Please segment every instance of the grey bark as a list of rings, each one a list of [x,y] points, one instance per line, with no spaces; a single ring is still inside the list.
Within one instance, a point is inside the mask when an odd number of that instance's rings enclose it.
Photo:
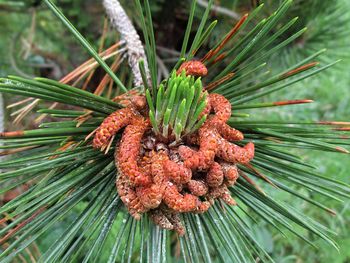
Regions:
[[[140,70],[139,69],[139,64],[138,64],[141,59],[144,60],[146,71],[147,77],[149,80],[150,76],[147,61],[143,45],[137,32],[128,16],[118,0],[103,0],[104,7],[113,27],[120,33],[121,37],[125,42],[127,51],[129,66],[131,67],[134,77],[134,83],[135,87],[143,86],[143,83]]]

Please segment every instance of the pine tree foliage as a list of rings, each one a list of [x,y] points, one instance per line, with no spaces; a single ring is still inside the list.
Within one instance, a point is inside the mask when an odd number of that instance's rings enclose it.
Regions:
[[[348,2],[341,0],[336,1],[310,1],[306,2],[302,1],[295,1],[294,6],[289,13],[289,16],[298,16],[298,20],[295,26],[292,27],[292,30],[299,30],[306,26],[308,30],[300,37],[277,55],[273,57],[273,60],[277,60],[280,64],[287,65],[295,62],[321,49],[327,49],[327,51],[321,58],[324,62],[329,63],[335,58],[339,58],[343,59],[348,57],[345,44],[349,30],[346,26],[349,19],[349,14],[342,11],[348,7]],[[292,32],[290,31],[281,37],[287,38]]]
[[[204,214],[186,214],[182,217],[187,233],[184,238],[155,226],[145,214],[140,221],[134,220],[126,211],[115,189],[115,181],[118,174],[113,158],[114,144],[106,155],[91,148],[91,139],[86,137],[97,128],[106,116],[122,106],[106,97],[104,93],[100,96],[59,82],[43,78],[29,79],[13,76],[0,79],[0,92],[69,105],[71,109],[53,109],[43,108],[38,112],[49,114],[55,121],[42,123],[38,129],[1,133],[2,149],[11,156],[0,164],[0,168],[5,171],[0,176],[1,194],[26,183],[32,186],[27,191],[0,208],[1,222],[10,222],[0,230],[0,242],[9,246],[0,255],[1,262],[10,262],[45,233],[50,231],[79,206],[83,208],[59,238],[43,254],[39,262],[96,262],[102,259],[106,262],[172,262],[178,260],[182,262],[256,262],[257,258],[264,262],[274,261],[255,239],[252,226],[259,218],[286,236],[289,231],[313,247],[317,246],[305,236],[305,230],[338,248],[332,238],[334,234],[329,228],[302,213],[291,204],[273,197],[275,192],[287,192],[294,198],[302,199],[327,213],[336,214],[331,208],[314,200],[307,193],[311,193],[339,201],[350,196],[349,186],[319,173],[311,163],[305,163],[301,155],[293,153],[290,149],[303,149],[347,154],[349,123],[308,121],[280,122],[262,121],[251,121],[245,109],[254,109],[250,114],[259,114],[259,108],[274,107],[311,102],[307,100],[292,100],[288,98],[284,101],[257,103],[255,100],[282,89],[289,88],[295,83],[325,70],[334,64],[319,64],[317,60],[322,50],[308,56],[276,74],[266,77],[266,61],[284,47],[299,38],[306,31],[302,29],[279,42],[275,42],[298,20],[293,18],[281,27],[276,28],[292,5],[292,0],[286,0],[269,16],[254,25],[253,20],[264,12],[264,6],[260,5],[244,19],[227,48],[221,49],[217,55],[229,60],[228,64],[208,63],[209,77],[202,82],[209,84],[219,80],[231,73],[235,74],[233,78],[213,86],[210,91],[222,94],[232,103],[233,114],[229,124],[245,133],[245,139],[242,144],[252,140],[256,146],[256,155],[250,166],[240,166],[243,175],[230,191],[239,204],[235,208],[219,203]],[[140,16],[145,42],[151,78],[147,92],[155,98],[155,94],[161,92],[158,80],[155,40],[152,25],[152,17],[148,0],[141,2],[137,0],[136,7]],[[212,0],[204,13],[192,42],[189,37],[192,27],[191,22],[197,7],[196,1],[192,1],[186,33],[179,62],[192,59],[200,48],[210,37],[216,23],[207,21]],[[72,33],[80,43],[110,76],[121,93],[127,91],[126,85],[64,16],[51,0],[43,0],[45,4],[49,7]],[[78,119],[88,111],[90,118],[83,123]],[[247,34],[238,34],[248,27],[253,27]]]

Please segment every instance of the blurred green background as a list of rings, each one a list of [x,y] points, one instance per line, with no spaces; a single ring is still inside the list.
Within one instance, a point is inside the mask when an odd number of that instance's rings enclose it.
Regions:
[[[325,72],[290,87],[270,97],[263,98],[267,101],[275,101],[291,99],[314,99],[314,103],[301,106],[293,106],[263,110],[255,118],[272,120],[276,119],[291,120],[321,120],[350,121],[350,0],[295,0],[294,6],[289,12],[286,19],[299,15],[299,21],[293,29],[295,31],[307,26],[308,30],[304,35],[269,61],[269,70],[274,71],[323,48],[327,48],[327,52],[321,58],[322,62],[341,60],[337,65]],[[0,1],[0,76],[11,74],[26,76],[42,76],[59,79],[87,59],[87,55],[49,11],[32,1]],[[256,226],[256,234],[263,245],[277,262],[324,262],[341,263],[350,262],[350,201],[346,199],[345,203],[331,202],[325,198],[319,200],[338,211],[337,216],[331,216],[300,200],[292,199],[288,194],[276,194],[276,198],[284,199],[330,227],[339,234],[334,237],[341,248],[340,253],[321,241],[315,241],[320,250],[312,248],[294,236],[285,237],[261,223]],[[177,37],[185,31],[187,13],[189,9],[189,1],[183,0],[177,1],[156,0],[151,1],[160,61],[169,69],[177,56],[182,40]],[[83,0],[57,0],[56,2],[72,22],[89,41],[97,48],[102,31],[104,19],[103,8],[99,1]],[[250,11],[259,3],[265,2],[267,13],[272,12],[280,1],[276,0],[257,1],[253,0],[218,0],[214,3],[222,8],[211,11],[211,18],[219,21],[217,29],[208,44],[207,48],[230,29],[236,21],[235,17]],[[302,151],[298,153],[302,155],[305,161],[314,164],[322,174],[350,183],[350,158],[345,155]],[[8,110],[5,120],[5,126],[9,129],[32,126],[30,117],[15,127]],[[40,250],[45,250],[56,236],[54,232],[43,237],[38,245]],[[134,12],[132,1],[121,1],[137,27],[139,22]],[[62,234],[69,219],[54,231]],[[5,105],[17,99],[5,97]],[[112,30],[108,32],[112,39],[118,37]],[[197,23],[203,9],[198,8],[197,13]],[[207,1],[198,1],[204,7]]]

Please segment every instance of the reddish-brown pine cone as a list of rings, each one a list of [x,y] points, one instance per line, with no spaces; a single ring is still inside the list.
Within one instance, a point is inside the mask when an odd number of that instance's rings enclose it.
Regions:
[[[159,208],[157,209],[151,210],[150,213],[151,218],[154,223],[163,229],[169,230],[173,230],[174,228],[174,226],[170,221],[165,215],[163,211]]]
[[[173,225],[174,229],[178,234],[180,236],[184,236],[186,232],[184,227],[181,222],[181,220],[178,213],[174,212],[173,213],[167,214],[166,215],[169,219],[170,221]]]
[[[158,184],[164,184],[167,176],[165,171],[164,168],[164,162],[168,160],[169,160],[169,156],[164,152],[166,151],[160,151],[152,156],[151,159],[151,173],[153,178],[153,183]]]
[[[208,173],[207,171],[206,182],[209,187],[218,187],[221,185],[222,185],[224,178],[224,174],[221,165],[216,162],[213,162],[213,163],[209,169]]]
[[[139,220],[141,216],[140,214],[145,212],[149,209],[145,208],[142,203],[136,194],[135,190],[133,188],[130,184],[129,180],[126,176],[121,173],[120,173],[116,181],[117,191],[122,201],[128,210],[131,216],[133,216],[135,219]]]
[[[137,110],[141,112],[142,111],[146,109],[147,104],[146,97],[143,95],[138,95],[136,96],[132,96],[130,100],[131,104],[131,106],[135,108]]]
[[[167,187],[164,194],[164,203],[170,208],[181,213],[186,212],[190,212],[196,210],[196,209],[200,203],[199,199],[195,196],[190,194],[186,194],[182,195],[178,190],[176,186],[170,182],[167,182]]]
[[[214,116],[216,121],[222,122],[225,123],[228,121],[231,116],[231,105],[229,101],[223,96],[219,94],[213,93],[212,92],[209,96],[209,101],[211,106],[211,110],[213,110],[215,114]]]
[[[207,196],[206,196],[211,203],[214,203],[215,199],[217,199],[219,198],[229,205],[236,205],[236,203],[234,199],[232,197],[230,193],[230,192],[226,186],[227,185],[222,185],[219,187],[215,188],[211,188]]]
[[[185,229],[182,224],[179,216],[178,212],[171,210],[163,205],[156,209],[151,211],[150,214],[151,214],[151,218],[155,224],[159,226],[164,229],[171,230],[175,230],[182,237],[185,233]]]
[[[178,151],[180,155],[180,157],[184,160],[186,160],[193,157],[194,154],[198,152],[198,149],[197,151],[192,148],[189,147],[184,145],[180,145],[178,149]],[[197,140],[198,142],[198,139]]]
[[[187,155],[191,153],[193,155],[189,158],[184,158],[184,165],[189,168],[193,170],[194,169],[205,170],[209,168],[214,161],[215,156],[217,148],[216,131],[215,129],[211,128],[204,124],[199,131],[199,151],[195,152],[189,148],[179,147],[179,151],[180,155]]]
[[[239,177],[239,174],[237,166],[234,164],[229,163],[225,162],[220,162],[220,164],[223,170],[225,179],[225,182],[227,186],[233,186]]]
[[[93,140],[93,144],[92,144],[94,148],[100,148],[109,144],[109,142],[113,135],[115,135],[119,130],[128,125],[132,122],[134,118],[137,113],[131,108],[123,108],[113,113],[106,118],[99,127],[96,131],[95,136]]]
[[[178,212],[171,209],[170,209],[164,205],[161,208],[161,209],[166,217],[167,217],[174,227],[174,230],[181,236],[183,236],[185,233],[185,229],[182,224]]]
[[[206,183],[202,180],[190,180],[187,185],[188,190],[194,195],[197,196],[204,196],[208,191],[208,187]]]
[[[121,105],[125,107],[132,107],[139,111],[144,110],[146,107],[147,103],[146,98],[144,95],[140,95],[140,91],[138,90],[131,90],[126,93],[124,93],[114,98],[113,101],[117,102]]]
[[[228,162],[233,163],[237,163],[246,164],[250,162],[254,157],[255,152],[255,148],[253,143],[249,143],[243,147],[240,147],[223,139],[224,138],[218,138],[219,142],[218,143],[218,147],[217,156],[222,159]]]
[[[223,192],[220,197],[226,204],[233,206],[233,205],[237,205],[236,201],[233,199],[230,192],[226,186],[224,186],[223,191]]]
[[[244,139],[244,135],[240,131],[233,128],[228,125],[229,124],[218,122],[211,122],[211,125],[214,126],[222,137],[229,141],[240,141]],[[199,145],[199,137],[198,133],[194,133],[189,135],[185,137],[186,144],[191,145]],[[212,120],[211,118],[208,120]]]
[[[226,124],[231,115],[231,104],[224,96],[217,94],[214,93],[209,95],[209,108],[207,107],[210,113],[210,111],[214,111],[215,115],[211,119],[211,124],[214,125],[220,134],[222,136],[226,139],[232,141],[238,141],[243,139],[244,137],[242,133]]]
[[[127,101],[127,108],[119,110],[106,118],[96,132],[93,144],[95,148],[106,147],[112,138],[121,128],[125,127],[120,144],[115,153],[115,158],[120,174],[116,182],[118,192],[122,200],[132,216],[139,220],[142,213],[150,211],[150,215],[153,221],[162,228],[176,230],[181,236],[186,232],[180,221],[179,214],[187,212],[200,213],[207,211],[217,198],[232,206],[236,204],[227,187],[234,185],[239,176],[236,163],[248,163],[254,156],[254,143],[249,143],[243,148],[229,142],[243,140],[243,134],[226,124],[231,116],[231,103],[220,94],[210,94],[207,98],[207,105],[201,116],[213,113],[196,133],[185,138],[186,145],[197,145],[192,148],[184,145],[177,148],[170,148],[163,143],[163,147],[157,147],[161,144],[152,133],[148,133],[151,127],[149,119],[142,118],[147,108],[145,97],[137,94],[129,94],[120,98]],[[198,61],[190,61],[182,64],[177,73],[181,74],[184,69],[187,75],[196,76],[205,76],[208,72],[204,64]],[[207,201],[202,202],[199,197],[203,198]],[[192,172],[195,176],[192,180]]]
[[[139,167],[138,162],[141,146],[141,140],[144,134],[150,127],[149,121],[146,121],[141,118],[134,118],[132,125],[128,125],[125,129],[121,140],[120,145],[117,151],[117,161],[118,167],[122,173],[126,175],[129,179],[132,185],[139,186],[144,186],[148,185],[152,183],[151,177],[147,174]]]
[[[162,201],[165,189],[165,188],[164,184],[152,184],[152,185],[145,187],[137,187],[136,190],[137,195],[144,207],[148,209],[153,209],[159,206]]]
[[[239,141],[245,139],[242,133],[226,124],[227,120],[231,117],[231,105],[229,101],[223,96],[218,94],[213,93],[209,95],[208,101],[206,107],[201,114],[200,118],[205,115],[208,115],[212,110],[216,114],[210,118],[211,125],[215,126],[221,136],[230,141]]]
[[[132,95],[129,93],[125,93],[113,99],[113,100],[117,102],[121,105],[126,108],[131,107],[135,108],[136,110],[141,111],[147,108],[146,106],[147,104],[146,97],[142,95],[136,95],[138,94]]]
[[[207,211],[211,206],[211,203],[208,201],[203,201],[205,202],[201,202],[201,203],[195,212],[198,213],[203,213]]]
[[[223,128],[222,121],[219,121],[220,118],[215,117],[210,117],[200,129],[199,132],[199,139],[200,147],[199,151],[195,155],[190,148],[181,146],[179,149],[180,154],[184,160],[185,166],[190,168],[195,169],[199,167],[199,169],[206,169],[208,164],[210,165],[214,159],[216,153],[218,157],[219,157],[229,162],[248,163],[254,156],[254,143],[249,143],[243,148],[236,145],[230,143],[223,138],[218,134],[217,128]],[[239,140],[243,138],[243,135],[238,131],[234,129],[229,131],[229,134],[225,134],[227,137],[231,137],[231,139]],[[210,154],[211,159],[204,159]],[[192,136],[192,140],[195,141],[195,140]],[[217,149],[213,146],[218,146]],[[210,151],[211,148],[214,151]]]
[[[224,138],[229,141],[240,141],[244,139],[244,136],[242,132],[233,128],[227,124],[225,123],[217,123],[216,126],[216,128],[220,135]]]
[[[192,175],[192,171],[188,168],[187,168],[183,165],[170,160],[166,160],[168,161],[164,161],[163,166],[166,173],[170,180],[171,179],[174,183],[179,184],[184,184],[188,183],[191,179]]]
[[[202,77],[207,75],[208,74],[208,70],[205,65],[201,62],[200,61],[192,60],[193,61],[188,61],[183,63],[177,71],[178,76],[179,75],[181,74],[184,69],[186,73],[186,75],[189,75],[197,77]]]
[[[147,162],[145,156],[139,166],[142,167],[142,171],[146,174],[151,174],[153,182],[150,186],[143,186],[137,187],[136,192],[142,203],[146,208],[152,209],[158,207],[162,201],[166,185],[164,182],[166,177],[163,167],[163,162],[168,160],[168,156],[163,150],[158,153],[153,153]]]
[[[132,89],[134,90],[130,90],[125,93],[122,94],[115,97],[114,97],[113,101],[120,103],[121,101],[128,100],[130,103],[130,98],[134,96],[138,96],[140,93],[140,91],[136,89]]]

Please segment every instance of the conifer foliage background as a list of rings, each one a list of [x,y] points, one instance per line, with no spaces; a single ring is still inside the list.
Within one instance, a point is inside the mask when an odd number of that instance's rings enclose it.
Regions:
[[[339,63],[322,73],[302,81],[276,93],[263,97],[259,102],[271,102],[287,98],[314,99],[316,103],[299,106],[253,109],[238,109],[238,113],[250,114],[251,121],[266,123],[295,121],[306,122],[317,120],[349,121],[350,111],[350,82],[349,35],[350,27],[349,2],[345,0],[309,0],[305,1],[295,0],[292,6],[276,27],[276,31],[296,16],[300,16],[298,21],[275,40],[277,44],[289,38],[296,32],[308,27],[306,32],[269,58],[267,71],[280,72],[281,68],[286,69],[320,50],[323,54],[317,58],[324,64],[330,63],[342,59]],[[0,41],[0,77],[15,74],[23,77],[42,76],[58,80],[89,57],[65,28],[44,5],[39,5],[34,1],[0,1],[0,18],[2,39]],[[237,228],[237,232],[250,228],[249,232],[261,247],[256,247],[256,256],[264,249],[275,262],[347,262],[350,258],[348,247],[350,243],[350,221],[349,196],[347,190],[342,191],[343,196],[333,198],[333,193],[322,197],[315,191],[305,191],[300,184],[287,190],[306,197],[299,199],[282,191],[277,191],[270,187],[264,188],[271,198],[282,201],[300,209],[296,212],[316,219],[330,229],[330,235],[339,245],[339,252],[315,234],[301,231],[304,237],[312,242],[318,249],[312,247],[288,232],[281,231],[281,225],[268,224],[266,220],[236,211],[243,228]],[[157,60],[160,70],[164,75],[172,69],[179,57],[185,32],[191,1],[167,1],[158,0],[149,2],[153,18],[157,48]],[[209,21],[218,20],[218,24],[199,52],[203,53],[220,40],[233,25],[243,13],[250,12],[264,2],[264,9],[241,34],[248,34],[263,18],[272,14],[283,1],[235,1],[222,0],[214,1],[215,7],[209,13]],[[30,262],[44,254],[52,256],[55,249],[51,245],[61,240],[72,246],[78,235],[74,231],[67,233],[68,227],[83,221],[82,214],[87,214],[88,204],[94,202],[87,197],[23,252],[18,258]],[[101,5],[95,1],[81,1],[59,0],[55,2],[78,29],[94,46],[98,50],[104,22],[104,11]],[[317,152],[302,149],[291,151],[294,155],[302,157],[297,161],[315,166],[317,173],[346,184],[350,183],[348,175],[350,168],[349,156],[324,152]],[[98,248],[103,242],[109,251],[114,251],[115,241],[121,238],[120,247],[129,242],[138,247],[144,235],[120,233],[119,228],[111,228],[112,238],[107,238],[97,232],[89,233],[93,239],[86,239],[86,247]],[[14,124],[13,118],[8,114],[16,112],[12,108],[7,111],[6,124],[7,130],[16,130],[37,128],[34,120],[38,115],[29,114],[21,122]],[[130,1],[120,1],[123,5],[142,36],[142,25],[137,12]],[[188,240],[186,244],[195,248],[186,253],[211,254],[213,261],[222,262],[222,258],[211,250],[195,251],[204,244],[193,244]],[[204,12],[207,1],[198,1],[199,4],[194,14],[194,28],[198,27]],[[118,261],[127,260],[133,262],[140,256],[129,252],[135,248],[126,245],[127,251],[123,254],[114,256]],[[102,69],[98,68],[87,89],[92,90],[104,76]],[[122,69],[128,66],[125,62],[116,73],[128,88],[132,81],[127,82],[128,71]],[[109,30],[106,39],[106,46],[113,44],[118,35],[113,30]],[[131,224],[119,213],[116,222],[129,224],[126,232],[136,228],[136,224]],[[101,262],[107,262],[111,255],[91,249],[94,253],[90,259],[99,254]],[[222,243],[226,246],[238,244],[229,244],[233,240],[215,240],[216,235],[203,240]],[[332,215],[319,209],[323,205],[337,211],[337,215]],[[5,95],[5,101],[7,105],[19,100],[13,96]],[[91,224],[105,216],[102,211],[94,218],[89,219]],[[337,140],[333,134],[325,134],[324,141]],[[2,184],[6,178],[2,178],[0,184],[0,193],[5,193],[6,186]],[[152,255],[156,257],[161,248],[153,245]],[[50,107],[51,103],[38,105],[35,109]],[[113,191],[106,180],[104,191]],[[76,256],[73,262],[81,262],[84,257]],[[83,247],[82,255],[89,255],[90,251]],[[107,202],[110,197],[101,195],[101,201]],[[306,201],[311,198],[317,202],[316,206]],[[208,221],[208,225],[202,225],[207,231],[213,222]],[[191,218],[191,225],[198,224],[197,219]],[[69,252],[70,247],[60,247],[62,253],[64,249]],[[258,77],[263,80],[265,76],[263,71]],[[194,235],[189,227],[189,239]],[[52,138],[52,143],[56,143],[59,138]],[[120,208],[112,206],[111,212]],[[322,230],[322,225],[316,226],[317,230]],[[178,254],[185,247],[178,247]],[[168,241],[176,244],[175,238]],[[24,211],[28,207],[18,206]],[[50,258],[52,263],[58,258]],[[289,229],[296,228],[294,223]],[[193,39],[195,31],[189,37]],[[327,52],[323,52],[322,48],[327,48]],[[95,154],[86,152],[86,156]],[[44,185],[45,177],[40,182]],[[13,168],[13,164],[6,166]],[[5,249],[5,244],[0,250]]]

